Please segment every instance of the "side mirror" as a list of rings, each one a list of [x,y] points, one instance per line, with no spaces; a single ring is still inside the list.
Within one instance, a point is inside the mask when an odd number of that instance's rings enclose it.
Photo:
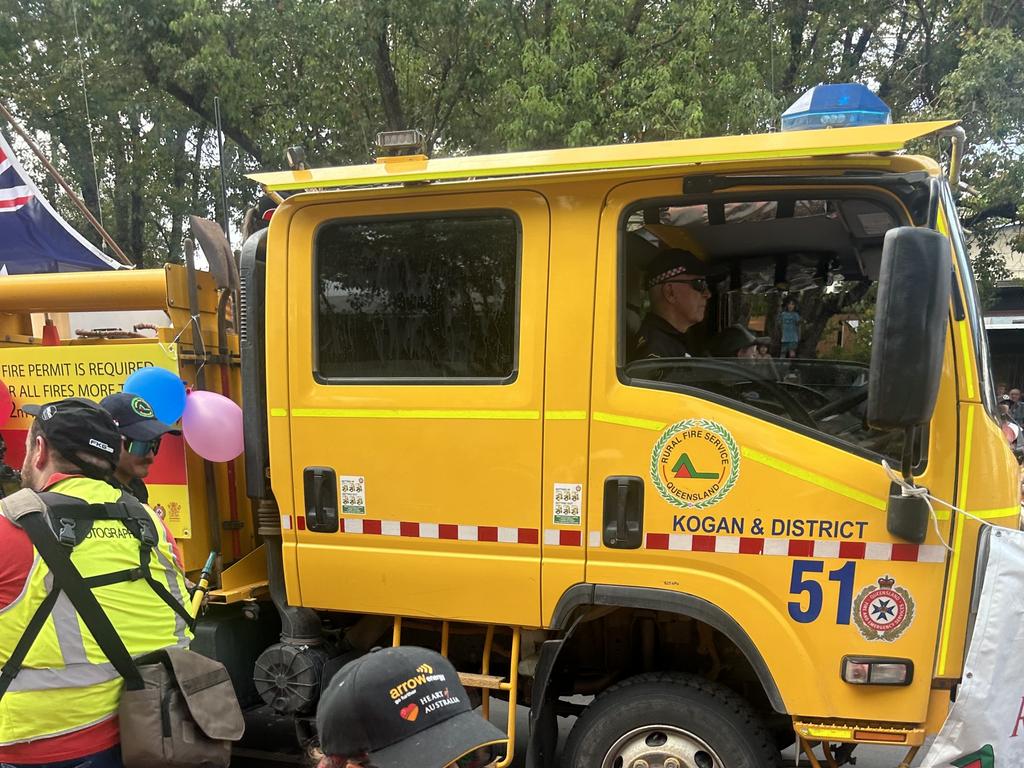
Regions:
[[[884,240],[878,286],[866,418],[870,427],[887,430],[906,429],[901,470],[910,483],[915,430],[930,420],[935,407],[942,369],[951,285],[950,245],[946,237],[930,229],[903,227],[889,230]],[[887,507],[887,529],[893,535],[918,544],[926,540],[929,512],[925,499],[900,492],[890,495]]]
[[[869,426],[883,430],[908,429],[926,424],[934,411],[940,380],[948,321],[951,279],[950,243],[946,237],[930,229],[910,227],[899,227],[888,231],[884,239],[873,333],[871,366],[866,415]]]

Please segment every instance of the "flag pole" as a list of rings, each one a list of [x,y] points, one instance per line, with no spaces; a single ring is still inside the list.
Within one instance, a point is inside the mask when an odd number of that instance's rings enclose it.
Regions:
[[[135,266],[132,262],[93,215],[83,201],[78,197],[59,172],[49,161],[32,139],[22,128],[11,113],[6,108],[4,104],[0,102],[0,112],[12,127],[27,144],[52,177],[61,187],[72,202],[97,231],[119,261],[128,266]]]
[[[215,120],[216,124],[220,179],[223,215],[223,226],[224,234],[230,250],[231,245],[230,240],[230,215],[228,207],[228,200],[226,186],[224,159],[224,149],[221,119],[220,98],[215,95],[214,102]]]

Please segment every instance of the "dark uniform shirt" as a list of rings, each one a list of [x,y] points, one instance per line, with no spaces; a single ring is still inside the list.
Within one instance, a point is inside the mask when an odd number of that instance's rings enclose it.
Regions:
[[[634,360],[646,358],[667,358],[690,357],[684,333],[680,332],[666,320],[657,314],[650,312],[644,318],[638,330],[632,349],[630,359]]]
[[[135,497],[136,499],[144,504],[148,504],[148,500],[149,496],[148,489],[143,481],[138,478],[134,478],[127,484],[123,484],[119,482],[115,481],[116,486],[126,491]]]

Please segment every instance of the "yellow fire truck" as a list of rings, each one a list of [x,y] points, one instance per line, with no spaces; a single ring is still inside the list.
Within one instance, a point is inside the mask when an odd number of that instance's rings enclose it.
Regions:
[[[233,286],[179,267],[137,272],[3,278],[0,286],[6,329],[0,362],[15,354],[117,353],[156,346],[190,384],[226,393],[244,403],[246,451],[236,466],[210,466],[186,450],[188,527],[176,530],[194,570],[214,548],[224,561],[195,645],[227,662],[241,699],[308,724],[322,684],[346,661],[378,644],[417,643],[448,654],[486,705],[496,697],[530,706],[527,765],[554,766],[557,716],[578,716],[560,760],[571,768],[751,768],[779,764],[781,748],[796,741],[812,764],[843,765],[856,743],[898,746],[892,761],[908,760],[943,721],[963,669],[975,595],[985,575],[983,526],[894,483],[889,473],[993,525],[1018,528],[1018,466],[1000,431],[980,308],[950,184],[938,163],[906,148],[952,144],[950,166],[957,165],[964,135],[951,120],[440,159],[395,154],[372,165],[259,174],[253,178],[272,194],[291,193],[243,247],[236,333],[228,309]],[[706,263],[703,317],[684,336],[692,357],[636,357],[634,336],[649,311],[648,266],[669,248],[686,249]],[[108,308],[164,308],[172,322],[153,339],[87,340],[47,347],[15,325],[25,313]],[[741,323],[774,357],[711,356],[719,333]],[[796,357],[778,358],[782,312],[798,313]],[[511,762],[516,722],[511,718],[503,765]]]

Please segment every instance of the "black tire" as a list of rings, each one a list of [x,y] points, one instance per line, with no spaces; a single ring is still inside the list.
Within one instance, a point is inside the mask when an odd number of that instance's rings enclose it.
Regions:
[[[647,673],[628,679],[608,689],[587,708],[575,725],[566,744],[561,763],[564,768],[631,768],[633,757],[624,765],[615,764],[609,751],[629,733],[651,727],[650,733],[631,736],[629,743],[642,749],[651,743],[651,768],[662,764],[657,745],[662,738],[671,738],[672,744],[689,741],[691,746],[703,742],[709,749],[698,747],[704,756],[680,761],[681,768],[774,768],[780,765],[781,756],[764,724],[745,701],[727,688],[689,675],[674,673]],[[655,726],[665,726],[664,732]]]

